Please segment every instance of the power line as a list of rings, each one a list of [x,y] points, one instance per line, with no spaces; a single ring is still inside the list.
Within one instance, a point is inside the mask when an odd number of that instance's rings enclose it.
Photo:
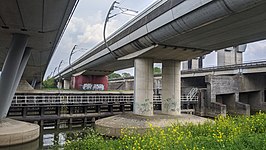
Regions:
[[[110,48],[106,39],[106,29],[107,23],[109,20],[110,19],[120,14],[128,14],[125,12],[133,12],[137,13],[139,11],[137,11],[130,9],[122,7],[116,6],[120,4],[119,2],[115,1],[114,1],[111,6],[108,12],[104,23],[103,36],[104,42],[106,47],[111,54],[114,58],[115,59],[119,58],[118,57],[118,55],[110,49]],[[116,13],[112,15],[111,16],[111,12],[115,9],[117,9],[121,11],[117,13]]]

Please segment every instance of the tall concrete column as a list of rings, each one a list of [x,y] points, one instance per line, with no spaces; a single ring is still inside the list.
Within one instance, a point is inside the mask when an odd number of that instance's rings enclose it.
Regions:
[[[70,89],[70,81],[65,79],[63,80],[64,84],[63,86],[64,88],[65,89]]]
[[[63,85],[61,80],[59,78],[59,81],[57,83],[57,87],[58,89],[62,89],[62,87]]]
[[[9,99],[11,99],[10,104],[11,105],[13,97],[14,96],[20,81],[26,66],[30,56],[31,52],[31,48],[28,48],[28,46],[25,50],[24,55],[23,53],[23,57],[18,70],[15,78],[15,82],[14,82],[13,86]]]
[[[134,60],[134,65],[135,69],[134,74],[135,72],[134,78],[135,76],[134,89],[134,106],[133,110],[134,114],[142,115],[147,116],[152,116],[153,114],[153,60],[151,59],[142,58],[138,58]]]
[[[167,60],[162,62],[162,113],[172,115],[180,115],[181,113],[181,80],[180,65],[180,61],[171,60]]]
[[[5,118],[7,115],[10,105],[12,101],[12,96],[11,96],[16,80],[17,74],[18,74],[21,63],[24,53],[26,45],[27,45],[28,37],[27,35],[19,34],[14,34],[12,38],[12,41],[6,58],[3,66],[1,75],[0,80],[0,96],[0,119]]]

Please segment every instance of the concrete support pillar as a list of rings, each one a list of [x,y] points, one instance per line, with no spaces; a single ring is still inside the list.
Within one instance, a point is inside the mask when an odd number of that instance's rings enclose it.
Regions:
[[[70,89],[70,81],[65,79],[66,80],[63,80],[64,85],[63,86],[64,89]]]
[[[180,115],[181,113],[181,78],[180,67],[180,63],[181,62],[172,60],[162,61],[162,113],[172,115]]]
[[[133,90],[131,89],[130,89],[130,85],[129,81],[125,80],[124,83],[125,81],[125,89],[123,90]]]
[[[12,88],[11,93],[9,96],[9,100],[10,98],[12,103],[13,96],[14,97],[16,90],[19,84],[24,71],[30,56],[31,52],[31,48],[28,48],[28,46],[25,50],[23,57],[18,70],[15,78],[15,81]]]
[[[63,86],[61,81],[58,81],[57,83],[57,87],[58,89],[62,89],[62,85]]]
[[[133,110],[134,114],[142,115],[147,116],[152,116],[153,114],[153,61],[152,59],[138,58],[134,60],[135,73],[134,92],[134,108]]]
[[[12,91],[16,90],[18,83],[22,74],[20,75],[21,71],[23,74],[24,68],[22,63],[23,59],[26,45],[27,45],[28,37],[27,35],[18,34],[14,34],[12,38],[12,41],[6,58],[3,66],[1,75],[0,80],[0,96],[1,94],[0,101],[0,119],[6,117],[13,98],[14,92]]]

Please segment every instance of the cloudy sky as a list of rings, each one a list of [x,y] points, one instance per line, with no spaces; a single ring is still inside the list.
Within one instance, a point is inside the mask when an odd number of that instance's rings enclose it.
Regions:
[[[60,70],[67,66],[70,53],[74,45],[78,45],[77,48],[80,51],[76,51],[71,58],[72,62],[78,58],[88,50],[89,50],[93,47],[98,43],[102,41],[103,37],[102,38],[103,25],[107,12],[111,5],[114,0],[80,0],[80,1],[64,34],[54,54],[46,72],[47,77],[59,64],[62,59],[63,61]],[[266,53],[263,51],[266,50],[266,41],[259,41],[257,42],[248,44],[247,50],[244,54],[244,61],[246,62],[266,59]],[[157,0],[118,0],[120,3],[119,7],[124,7],[139,11],[140,12],[151,4]],[[132,19],[132,15],[122,15],[122,14],[110,19],[107,26],[107,35],[115,31],[125,23],[131,19]],[[211,53],[204,61],[204,66],[216,66],[216,53]],[[126,72],[133,74],[133,69],[125,69],[127,70],[119,71],[119,73]]]

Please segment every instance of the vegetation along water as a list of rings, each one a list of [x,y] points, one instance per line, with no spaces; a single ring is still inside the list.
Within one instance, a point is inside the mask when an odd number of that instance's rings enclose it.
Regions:
[[[184,125],[177,123],[168,128],[163,129],[161,128],[155,128],[151,126],[151,130],[147,131],[144,135],[135,134],[124,129],[122,138],[107,138],[102,136],[90,129],[86,131],[86,135],[81,138],[74,138],[65,142],[64,147],[65,150],[122,150],[126,149],[133,150],[178,150],[176,149],[185,150],[213,150],[228,150],[226,149],[235,150],[266,150],[266,114],[260,112],[258,114],[248,117],[244,116],[230,117],[217,117],[214,122],[207,122],[199,125],[187,124]]]

